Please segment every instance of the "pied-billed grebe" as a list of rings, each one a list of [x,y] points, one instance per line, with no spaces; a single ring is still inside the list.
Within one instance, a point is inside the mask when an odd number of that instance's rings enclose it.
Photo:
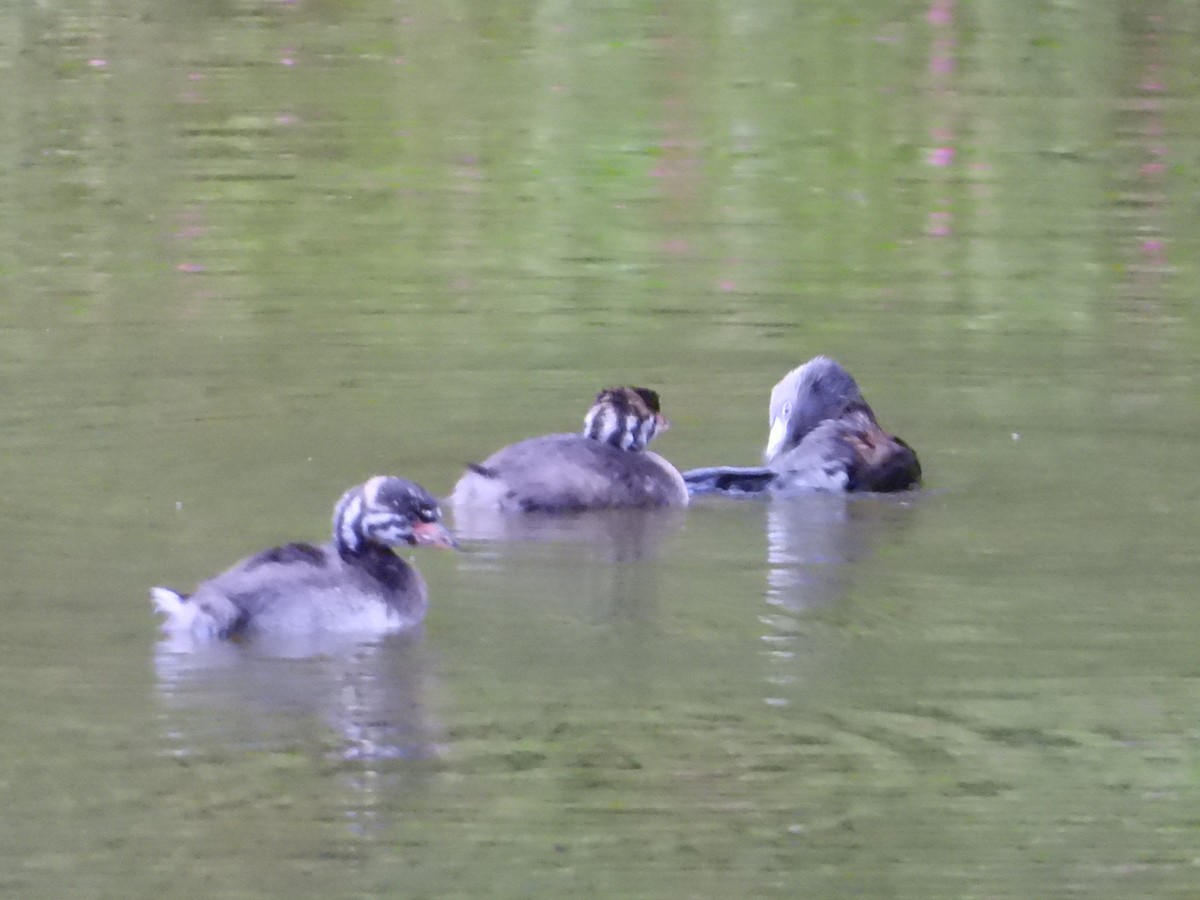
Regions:
[[[839,363],[820,355],[785,375],[772,390],[769,409],[770,429],[762,467],[711,467],[687,471],[683,476],[691,492],[761,493],[810,490],[884,492],[904,491],[920,485],[921,469],[915,452],[904,441],[882,430],[853,377]]]
[[[653,437],[670,425],[661,413],[657,392],[639,387],[613,387],[601,391],[587,414],[582,434],[555,434],[532,438],[502,448],[480,464],[471,464],[456,486],[450,502],[459,507],[519,512],[564,512],[611,508],[682,506],[688,504],[688,491],[678,471],[662,457],[646,449]]]
[[[316,546],[296,542],[260,552],[199,585],[189,596],[161,586],[150,591],[157,610],[165,614],[164,632],[206,638],[230,638],[262,633],[300,634],[327,631],[382,633],[416,624],[423,618],[427,604],[427,589],[419,572],[390,549],[400,544],[454,547],[454,539],[441,523],[438,503],[423,487],[401,478],[378,476],[344,493],[334,509],[332,542]]]

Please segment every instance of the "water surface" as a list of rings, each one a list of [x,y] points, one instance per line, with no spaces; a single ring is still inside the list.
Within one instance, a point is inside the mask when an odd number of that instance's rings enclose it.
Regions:
[[[0,890],[17,897],[306,896],[1191,896],[1199,883],[1197,770],[1198,335],[1196,309],[1199,19],[1185,3],[775,3],[571,6],[488,3],[434,9],[371,0],[362,3],[46,4],[0,10],[0,478],[0,610]],[[415,553],[434,597],[423,631],[361,646],[219,648],[183,654],[157,643],[147,587],[190,585],[260,546],[325,535],[334,499],[371,474],[394,471],[446,494],[466,462],[528,435],[576,428],[598,387],[633,382],[659,389],[674,427],[654,447],[681,467],[758,461],[771,384],[816,352],[836,356],[856,375],[884,423],[918,449],[929,484],[917,497],[698,502],[682,515],[603,516],[469,533],[462,554]]]

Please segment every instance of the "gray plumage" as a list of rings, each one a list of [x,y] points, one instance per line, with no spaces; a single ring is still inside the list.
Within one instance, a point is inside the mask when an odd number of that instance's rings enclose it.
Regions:
[[[451,501],[456,506],[518,512],[564,512],[610,508],[684,506],[688,500],[687,489],[678,471],[659,455],[644,449],[654,435],[670,426],[659,411],[657,393],[643,388],[610,388],[600,392],[585,419],[584,434],[555,434],[527,439],[503,448],[479,464],[471,465],[456,485]]]
[[[762,467],[710,467],[688,471],[682,475],[691,492],[761,493],[814,490],[891,492],[912,489],[920,484],[921,470],[916,454],[904,441],[882,430],[853,377],[839,363],[820,355],[785,375],[773,388],[769,408],[769,433]]]
[[[768,444],[764,451],[764,462],[769,465],[777,458],[794,449],[823,421],[839,419],[856,406],[869,409],[856,382],[846,369],[827,357],[819,356],[786,374],[772,389],[769,406],[769,429]]]
[[[164,630],[171,634],[188,633],[198,637],[232,638],[261,631],[293,634],[326,631],[378,633],[410,626],[422,620],[428,603],[426,584],[416,569],[389,549],[399,544],[453,546],[453,540],[442,524],[436,500],[417,484],[398,478],[379,476],[345,493],[335,508],[332,541],[318,546],[297,542],[266,550],[239,562],[225,572],[200,584],[190,596],[159,587],[150,592],[158,610],[166,615]]]

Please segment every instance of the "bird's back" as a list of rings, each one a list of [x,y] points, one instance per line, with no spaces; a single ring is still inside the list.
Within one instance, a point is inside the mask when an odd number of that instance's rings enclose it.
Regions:
[[[628,451],[575,434],[557,434],[529,439],[507,446],[467,472],[457,484],[452,499],[455,504],[518,511],[539,511],[554,512],[606,508],[675,506],[687,504],[687,490],[677,470],[659,455],[648,451]]]
[[[320,631],[382,631],[399,627],[422,616],[427,598],[424,581],[416,570],[389,550],[374,547],[360,556],[344,559],[331,543],[318,546],[297,543],[272,548],[245,559],[223,573],[201,584],[188,600],[226,623],[224,631],[263,630],[287,632]]]

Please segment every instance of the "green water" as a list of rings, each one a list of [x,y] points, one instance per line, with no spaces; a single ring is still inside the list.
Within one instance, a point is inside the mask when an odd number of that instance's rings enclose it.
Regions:
[[[1194,897],[1200,889],[1199,563],[1200,336],[1194,296],[1200,247],[1200,13],[1186,2],[603,3],[171,2],[2,4],[0,12],[0,640],[0,894],[13,897],[540,896]],[[146,589],[161,582],[185,588],[250,551],[286,539],[320,539],[340,491],[376,472],[400,473],[445,494],[465,463],[526,435],[574,429],[599,386],[633,382],[658,388],[674,427],[654,447],[681,467],[758,461],[770,387],[786,370],[822,351],[846,363],[887,426],[919,450],[929,489],[910,500],[813,498],[775,505],[704,499],[681,516],[603,517],[416,557],[433,593],[424,634],[298,659],[245,647],[182,655],[158,645]]]

